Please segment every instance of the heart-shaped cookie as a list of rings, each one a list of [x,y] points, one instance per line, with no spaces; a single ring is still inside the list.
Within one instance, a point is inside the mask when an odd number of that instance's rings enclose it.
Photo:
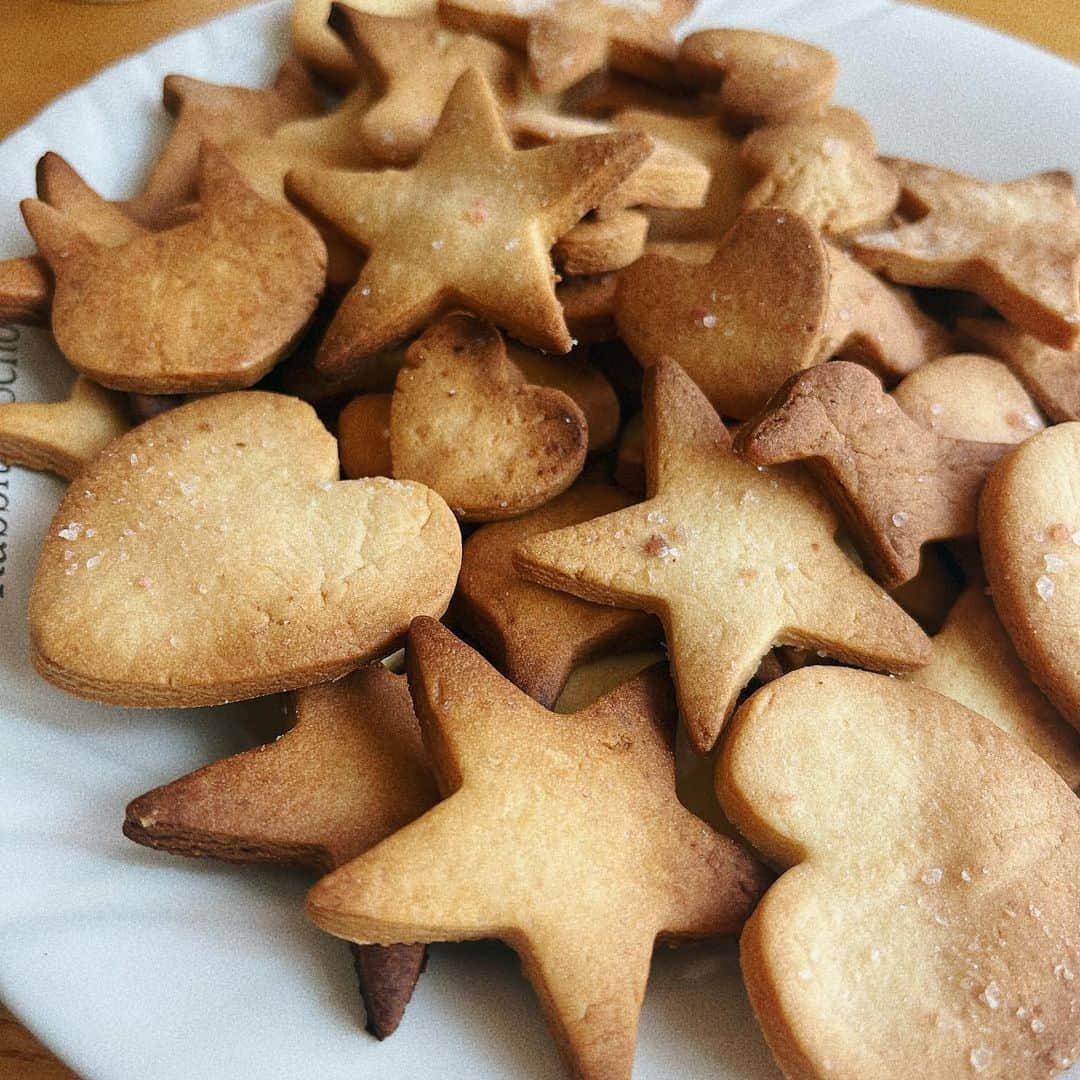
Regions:
[[[711,262],[703,266],[649,253],[620,275],[616,296],[616,320],[621,336],[642,365],[651,366],[664,356],[672,358],[691,376],[721,414],[742,419],[752,415],[787,378],[815,361],[828,306],[829,262],[819,232],[793,213],[767,208],[742,215],[724,238]]]
[[[46,540],[32,590],[29,613],[32,659],[46,679],[79,696],[130,706],[196,706],[254,697],[331,680],[392,649],[417,613],[441,614],[450,600],[460,563],[460,530],[442,499],[420,485],[381,479],[338,482],[338,449],[309,406],[289,397],[256,391],[209,397],[164,413],[118,439],[90,464],[64,498]]]
[[[408,349],[406,364],[398,376],[391,409],[391,452],[395,478],[419,480],[442,495],[462,521],[487,521],[516,516],[541,505],[567,489],[583,468],[587,447],[587,425],[581,409],[562,391],[526,384],[518,369],[509,360],[500,334],[491,324],[469,316],[455,315],[436,324]]]

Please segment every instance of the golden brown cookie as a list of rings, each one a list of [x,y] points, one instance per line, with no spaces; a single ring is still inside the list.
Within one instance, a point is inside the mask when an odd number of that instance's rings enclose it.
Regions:
[[[674,84],[674,61],[677,50],[671,29],[694,10],[695,0],[653,0],[646,4],[624,4],[594,0],[547,0],[539,4],[522,4],[512,0],[438,0],[439,15],[448,25],[493,37],[526,52],[532,83],[541,94],[556,94],[576,84],[589,75],[609,68],[664,85]]]
[[[456,83],[434,134],[416,166],[408,172],[357,173],[303,169],[288,174],[289,193],[370,251],[370,257],[327,331],[314,365],[322,373],[343,374],[362,366],[364,359],[409,337],[446,307],[467,306],[509,330],[512,335],[550,351],[567,352],[572,344],[554,290],[549,253],[552,244],[633,170],[648,153],[647,138],[615,134],[568,141],[527,151],[514,151],[503,128],[494,96],[480,74],[468,72]]]
[[[831,237],[842,237],[884,224],[899,201],[900,184],[892,171],[877,160],[874,136],[868,124],[852,110],[832,108],[821,118],[787,123],[759,129],[744,139],[741,150],[743,161],[762,176],[746,197],[744,207],[776,206],[798,213]]]
[[[392,650],[415,613],[442,614],[453,590],[460,561],[460,530],[438,495],[417,484],[378,479],[338,482],[338,448],[308,405],[280,395],[251,391],[212,396],[164,413],[116,440],[88,465],[61,503],[42,552],[32,590],[29,615],[32,658],[43,677],[74,694],[126,706],[196,706],[254,697],[333,679]]]
[[[595,275],[624,269],[643,255],[650,220],[642,211],[629,209],[618,211],[603,219],[591,215],[576,225],[555,242],[551,250],[552,261],[560,271],[573,275]]]
[[[808,43],[757,30],[725,28],[698,31],[687,36],[680,46],[677,64],[678,76],[691,87],[718,92],[725,119],[741,127],[777,124],[819,115],[829,103],[836,81],[838,65],[830,53]]]
[[[889,163],[901,186],[914,220],[890,231],[859,236],[855,252],[867,264],[903,284],[962,289],[974,292],[1020,329],[1061,350],[1080,346],[1080,219],[1073,179],[1067,172],[1050,172],[996,184],[913,162],[891,159]]]
[[[826,243],[830,269],[829,302],[819,353],[820,360],[839,358],[861,363],[888,380],[901,378],[930,360],[951,351],[952,338],[946,329],[922,312],[908,291],[888,284],[869,272],[836,245]]]
[[[931,360],[907,376],[892,390],[892,395],[905,413],[923,427],[950,438],[1003,443],[1018,443],[1046,426],[1037,407],[1020,382],[1002,361],[978,354],[954,354]]]
[[[842,660],[897,671],[920,667],[929,658],[929,643],[920,628],[836,546],[837,521],[810,481],[797,469],[759,469],[736,456],[723,423],[688,376],[673,361],[663,360],[645,374],[645,461],[648,501],[585,523],[534,538],[520,547],[515,564],[531,580],[593,601],[648,610],[663,621],[683,718],[694,745],[703,753],[712,747],[742,688],[752,679],[763,656],[777,643],[817,648]]]
[[[993,1077],[997,1080],[1042,1080],[1067,1067],[1080,1051],[1074,978],[1080,970],[1080,801],[1042,760],[987,720],[929,690],[863,672],[816,667],[788,675],[759,691],[736,715],[724,744],[716,782],[721,805],[738,829],[782,873],[747,924],[740,941],[741,965],[755,1013],[786,1077],[831,1078]]]
[[[78,377],[66,401],[53,403],[19,401],[0,405],[0,461],[39,470],[48,470],[70,480],[110,442],[128,430],[131,425],[125,396],[102,388],[86,378]]]
[[[730,839],[720,836],[677,802],[671,729],[676,715],[669,682],[660,670],[646,673],[569,718],[550,713],[500,676],[482,658],[431,619],[417,619],[410,630],[409,684],[444,802],[415,822],[318,883],[308,896],[308,914],[322,929],[362,944],[500,938],[519,952],[573,1076],[630,1080],[638,1016],[656,939],[678,942],[737,932],[767,881],[767,874]]]
[[[792,213],[767,208],[743,215],[727,234],[710,263],[702,267],[671,257],[648,254],[620,275],[616,295],[616,323],[624,341],[642,365],[649,366],[666,356],[678,361],[722,415],[744,418],[753,414],[788,377],[816,360],[828,303],[829,267],[825,249],[816,229]]]
[[[407,351],[405,364],[398,376],[391,405],[390,444],[395,478],[420,481],[441,494],[461,521],[489,521],[513,517],[540,506],[569,487],[584,466],[588,438],[584,414],[564,392],[528,384],[509,360],[500,334],[492,325],[468,315],[449,316],[427,330]]]
[[[392,395],[388,393],[367,393],[354,397],[339,415],[337,435],[342,474],[348,479],[377,476],[392,477],[393,471],[390,444],[390,423]]]
[[[52,279],[46,263],[38,256],[12,258],[0,261],[0,324],[9,323],[25,325],[44,325],[48,323],[52,299]]]
[[[895,588],[918,573],[921,547],[930,540],[966,537],[975,534],[977,498],[987,473],[1010,446],[941,437],[912,420],[883,389],[877,376],[860,365],[839,361],[816,366],[790,379],[759,416],[739,430],[738,451],[751,463],[762,465],[804,460],[845,520],[866,566],[888,588]]]
[[[1080,730],[1080,484],[1080,421],[1053,426],[1020,444],[995,467],[988,478],[979,502],[979,540],[995,607],[1030,675],[1068,721]]]
[[[196,220],[159,233],[140,235],[115,247],[105,246],[77,227],[65,214],[41,201],[25,199],[21,206],[29,229],[56,277],[51,326],[62,353],[77,370],[109,388],[154,394],[218,390],[252,385],[293,346],[313,313],[325,280],[325,248],[312,226],[295,211],[272,206],[252,191],[220,150],[207,145],[201,155],[201,204]]]
[[[351,51],[364,81],[371,89],[373,99],[357,124],[355,136],[372,160],[391,165],[407,165],[415,161],[433,131],[454,83],[468,69],[482,73],[499,99],[510,104],[517,98],[518,68],[510,54],[499,45],[474,35],[457,33],[443,26],[432,11],[403,18],[365,12],[340,3],[331,6],[329,24]]]
[[[983,319],[960,319],[957,332],[976,347],[992,352],[1006,363],[1049,419],[1056,423],[1080,419],[1080,349],[1069,352],[1056,349],[1002,321]]]
[[[512,521],[494,523],[478,529],[464,544],[455,611],[462,629],[512,682],[546,707],[553,707],[573,670],[583,662],[606,653],[641,649],[660,639],[660,629],[655,620],[639,611],[623,610],[595,604],[537,585],[518,575],[511,558],[519,546],[536,535],[580,523],[627,506],[632,500],[611,486],[583,481],[541,508]]]
[[[223,146],[242,136],[270,134],[289,121],[316,115],[320,110],[318,94],[300,63],[292,57],[282,65],[271,88],[263,90],[213,84],[181,75],[168,75],[164,81],[163,99],[166,110],[175,117],[174,126],[140,193],[119,205],[130,217],[148,227],[158,228],[167,223],[173,210],[196,197],[198,188],[200,145],[207,140]]]
[[[97,194],[61,156],[49,151],[38,162],[36,168],[36,190],[39,199],[63,214],[70,225],[98,244],[107,247],[116,247],[147,234],[148,230],[124,210],[122,204],[111,202]]]
[[[943,694],[992,721],[1045,760],[1074,789],[1080,786],[1080,735],[1064,721],[1030,679],[996,615],[992,601],[981,584],[969,587],[953,607],[942,629],[933,639],[933,654],[929,665],[905,677],[913,682]]]
[[[370,664],[331,684],[299,690],[290,697],[290,729],[277,740],[210,765],[140,796],[128,805],[122,831],[136,843],[185,856],[207,856],[231,862],[297,865],[327,874],[419,817],[439,800],[404,677],[391,674],[382,664]],[[392,1034],[400,1022],[425,958],[423,946],[398,946],[396,954],[375,947],[358,959],[361,992],[368,1011],[368,1029],[380,1039]]]

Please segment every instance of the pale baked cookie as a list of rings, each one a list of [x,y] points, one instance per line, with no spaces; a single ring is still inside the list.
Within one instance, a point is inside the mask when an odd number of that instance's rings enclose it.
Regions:
[[[554,242],[551,251],[552,261],[560,271],[573,275],[595,275],[623,269],[639,259],[644,251],[649,225],[649,218],[639,210],[628,209],[618,211],[605,218],[590,216],[577,224]]]
[[[646,137],[616,134],[577,139],[526,151],[514,151],[504,130],[495,98],[479,73],[466,72],[452,91],[434,135],[411,171],[352,172],[300,168],[286,177],[289,193],[370,251],[370,256],[327,331],[314,364],[321,373],[342,374],[363,366],[364,359],[408,338],[446,307],[467,306],[502,326],[524,342],[557,352],[568,352],[572,344],[553,287],[550,246],[638,165],[650,151]]]
[[[218,858],[229,862],[298,865],[325,875],[419,817],[439,800],[405,680],[380,664],[370,664],[333,683],[296,691],[290,698],[290,729],[275,741],[212,764],[138,797],[128,805],[122,831],[136,843],[185,856]],[[423,946],[357,949],[356,963],[370,1031],[381,1039],[396,1031],[424,962]]]
[[[527,53],[529,74],[535,87],[541,94],[555,94],[570,87],[589,75],[609,68],[664,85],[673,85],[677,47],[671,32],[674,26],[692,12],[696,0],[653,0],[644,4],[631,0],[547,0],[538,4],[517,2],[513,0],[438,0],[439,15],[448,25],[494,37]]]
[[[817,666],[786,676],[761,690],[736,714],[722,751],[716,783],[722,807],[743,835],[783,873],[759,905],[740,938],[741,964],[753,1007],[785,1076],[819,1080],[909,1080],[916,1077],[991,1077],[997,1080],[1043,1080],[1068,1067],[1080,1052],[1075,980],[1080,970],[1080,801],[1043,760],[987,720],[929,690],[863,672]]]
[[[910,374],[893,389],[892,395],[904,411],[920,425],[948,438],[1004,443],[1020,442],[1046,426],[1037,407],[1020,382],[1005,364],[998,360],[979,354],[955,354],[934,359]]]
[[[1070,351],[1056,349],[1002,321],[982,319],[960,319],[957,328],[963,338],[1001,358],[1006,363],[1049,419],[1056,423],[1080,419],[1080,348]]]
[[[976,293],[1015,325],[1057,349],[1071,349],[1080,344],[1080,218],[1073,178],[1066,172],[1050,172],[996,184],[913,162],[893,159],[888,163],[901,183],[906,202],[917,219],[890,231],[859,236],[855,251],[865,263],[904,284],[963,289]]]
[[[884,224],[897,205],[901,189],[895,174],[877,159],[875,141],[870,127],[858,114],[848,109],[832,108],[820,119],[796,121],[759,129],[745,139],[740,150],[745,163],[762,176],[745,198],[744,207],[777,206],[799,214],[830,236],[841,237]]]
[[[105,389],[80,376],[75,381],[67,401],[52,403],[21,401],[0,405],[0,461],[40,470],[48,470],[70,480],[110,442],[128,430],[131,426],[126,396]]]
[[[52,279],[46,263],[38,256],[12,258],[0,261],[0,324],[47,325],[52,301]]]
[[[642,365],[649,366],[666,356],[679,362],[722,415],[743,418],[752,415],[787,378],[817,359],[828,303],[829,263],[817,229],[791,213],[768,208],[742,215],[724,238],[711,261],[702,267],[677,258],[648,254],[620,275],[616,293],[616,323],[624,341]]]
[[[677,64],[678,76],[691,87],[718,92],[725,120],[743,127],[782,123],[819,115],[828,104],[834,88],[838,71],[837,61],[829,52],[805,42],[756,30],[725,28],[698,31],[687,36],[680,46]]]
[[[28,226],[56,279],[51,322],[58,346],[75,369],[109,388],[154,394],[218,390],[255,384],[296,342],[313,313],[325,282],[326,250],[315,229],[296,211],[273,206],[254,193],[219,149],[206,145],[201,153],[200,212],[192,222],[159,233],[138,235],[116,247],[106,246],[80,229],[66,214],[38,200],[24,200],[21,207]],[[102,208],[109,204],[95,195]]]
[[[509,360],[500,333],[487,322],[464,315],[449,316],[427,330],[407,351],[405,364],[397,378],[390,411],[390,448],[395,478],[420,481],[439,493],[462,521],[491,521],[518,515],[541,505],[568,488],[584,467],[588,440],[585,416],[564,392],[528,384]]]
[[[922,631],[836,544],[837,521],[809,479],[798,469],[760,469],[735,456],[724,424],[688,376],[672,361],[663,360],[645,374],[645,461],[648,501],[585,523],[534,538],[519,548],[515,563],[530,580],[597,602],[651,611],[663,622],[683,719],[698,751],[711,749],[740,692],[774,644],[791,644],[819,649],[842,660],[895,671],[914,669],[929,660],[929,643]]]
[[[342,474],[349,479],[378,476],[393,477],[393,471],[390,444],[390,422],[392,395],[388,393],[367,393],[353,398],[339,414],[337,435]]]
[[[660,670],[646,673],[569,718],[552,714],[502,678],[480,657],[432,619],[417,619],[411,628],[408,655],[409,683],[444,803],[322,881],[309,893],[307,911],[316,924],[331,933],[363,944],[501,938],[519,952],[573,1076],[593,1080],[630,1080],[637,1024],[655,941],[691,940],[737,932],[767,882],[767,874],[730,839],[720,836],[678,803],[671,730],[676,715],[669,682]]]
[[[1080,421],[1051,427],[1022,443],[998,464],[988,478],[979,505],[979,538],[995,608],[1034,682],[1043,690],[1067,720],[1080,730],[1080,484]]]
[[[593,604],[561,592],[542,587],[518,575],[511,558],[520,545],[533,537],[627,507],[631,499],[609,485],[583,481],[541,508],[512,521],[494,523],[478,529],[465,543],[454,611],[462,629],[515,685],[549,708],[562,691],[572,671],[583,662],[606,653],[641,649],[660,639],[659,624],[642,612]]]
[[[1022,742],[1046,761],[1074,789],[1080,786],[1080,735],[1068,725],[1031,681],[995,613],[993,603],[982,585],[968,587],[951,611],[941,631],[934,637],[931,664],[905,677],[913,682],[950,697],[990,720]]]
[[[212,396],[164,413],[117,439],[90,463],[64,497],[46,539],[32,589],[29,614],[32,659],[43,677],[74,694],[121,705],[186,707],[254,697],[330,680],[392,650],[415,613],[442,614],[453,591],[460,560],[460,535],[455,519],[439,496],[420,485],[379,479],[338,483],[338,449],[309,406],[289,397],[253,391]]]
[[[896,588],[918,573],[922,545],[930,541],[975,535],[977,502],[984,478],[1010,445],[944,438],[914,422],[883,389],[876,375],[857,364],[839,361],[816,366],[790,379],[761,413],[738,432],[738,451],[751,463],[762,465],[804,460],[843,516],[867,567],[888,588]]]

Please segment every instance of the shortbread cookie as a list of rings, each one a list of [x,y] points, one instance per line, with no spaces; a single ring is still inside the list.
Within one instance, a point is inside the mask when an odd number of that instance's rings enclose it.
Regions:
[[[537,585],[519,576],[512,563],[512,555],[521,544],[535,536],[584,521],[627,507],[631,499],[606,484],[582,482],[541,508],[515,520],[487,525],[477,530],[464,544],[455,611],[463,631],[476,642],[514,684],[549,708],[562,692],[570,673],[580,664],[603,653],[640,649],[660,639],[660,628],[654,619],[639,611],[623,610],[595,604]]]
[[[365,83],[372,87],[374,99],[359,121],[354,135],[373,160],[399,166],[413,163],[431,135],[456,80],[471,68],[483,74],[500,100],[512,104],[517,96],[518,68],[510,54],[498,44],[473,35],[456,33],[442,25],[432,12],[405,18],[365,12],[338,3],[331,8],[329,26],[337,32],[355,58]]]
[[[862,366],[840,361],[814,367],[790,379],[769,403],[765,411],[739,431],[738,452],[757,466],[803,460],[841,513],[869,570],[888,588],[895,588],[917,574],[922,546],[929,541],[975,535],[977,499],[986,475],[1010,445],[940,437],[911,419],[882,388],[879,378]]]
[[[556,241],[551,250],[552,260],[559,270],[571,275],[594,275],[620,270],[635,262],[644,252],[650,219],[638,210],[622,210],[602,219],[591,216],[576,225]]]
[[[801,215],[831,237],[846,237],[858,231],[883,225],[898,203],[901,188],[895,174],[877,159],[874,137],[869,125],[852,110],[834,108],[821,118],[766,127],[753,132],[742,144],[741,153],[745,163],[762,176],[748,194],[744,204],[747,209],[763,206],[781,207]]]
[[[500,334],[490,323],[458,314],[435,324],[410,347],[395,387],[391,407],[390,438],[394,477],[423,482],[441,494],[461,521],[490,521],[518,515],[541,505],[569,487],[583,467],[587,450],[587,429],[584,414],[567,395],[557,390],[527,384],[509,359]]]
[[[1074,789],[1080,786],[1080,734],[1067,724],[1032,682],[995,613],[993,603],[981,584],[968,588],[951,611],[941,631],[933,639],[933,653],[930,664],[906,677],[910,680],[953,699],[990,720],[1038,754]]]
[[[829,103],[839,70],[836,60],[830,53],[808,43],[757,30],[724,28],[703,30],[688,35],[681,44],[677,64],[678,76],[690,86],[706,90],[718,90],[724,119],[742,127],[755,127],[764,124],[777,124],[819,115]]]
[[[692,12],[696,0],[657,0],[648,4],[630,5],[602,0],[550,0],[538,5],[522,4],[509,0],[438,0],[439,15],[448,25],[494,37],[527,53],[529,74],[535,87],[541,94],[557,94],[606,67],[664,85],[674,84],[674,61],[677,50],[671,29]]]
[[[306,867],[325,875],[419,817],[439,800],[405,680],[378,664],[370,664],[331,684],[296,691],[290,703],[292,725],[278,740],[220,761],[142,795],[128,805],[122,831],[136,843],[185,856],[207,856],[239,863],[276,863]],[[423,946],[396,946],[396,953],[377,948],[365,950],[356,968],[368,977],[360,982],[371,1032],[381,1039],[396,1031],[424,961]]]
[[[390,422],[392,395],[388,393],[359,394],[339,413],[337,434],[342,474],[349,479],[378,476],[393,477],[393,471],[390,442]]]
[[[186,397],[182,395],[161,395],[127,394],[130,411],[137,424],[143,422],[183,404],[189,399],[194,400],[198,395]]]
[[[836,245],[829,243],[826,247],[830,266],[829,305],[819,351],[820,360],[839,358],[864,364],[887,380],[901,378],[932,359],[950,352],[953,339],[945,328],[922,312],[908,291],[888,284],[869,272]]]
[[[61,213],[69,224],[97,244],[107,247],[117,247],[147,234],[148,230],[124,210],[121,204],[111,202],[99,196],[59,154],[48,152],[38,161],[35,174],[37,195],[40,200]]]
[[[420,485],[379,479],[338,483],[338,448],[308,405],[283,396],[253,391],[212,396],[163,413],[110,444],[85,470],[63,499],[46,539],[32,590],[29,615],[32,658],[43,677],[72,693],[118,705],[185,707],[254,697],[331,680],[392,650],[415,613],[442,614],[453,590],[461,557],[458,524],[439,496]]]
[[[1001,358],[1010,368],[1048,418],[1056,423],[1080,419],[1080,348],[1070,352],[1056,349],[1002,321],[982,319],[960,319],[957,328],[963,338]]]
[[[974,292],[1019,328],[1060,350],[1080,347],[1080,216],[1072,176],[1063,172],[1050,172],[997,184],[917,163],[894,159],[889,164],[902,185],[904,196],[916,220],[892,230],[859,237],[855,251],[865,263],[903,284],[962,289]]]
[[[119,205],[130,217],[149,227],[160,228],[176,208],[196,197],[198,188],[200,146],[206,139],[225,146],[240,136],[270,134],[289,121],[315,115],[320,111],[318,94],[300,63],[290,57],[282,66],[271,88],[264,90],[218,85],[181,75],[169,75],[164,80],[163,99],[166,110],[175,117],[173,128],[140,193]]]
[[[641,364],[648,366],[667,356],[679,362],[722,415],[744,418],[753,414],[789,376],[816,361],[828,304],[829,263],[817,230],[794,214],[768,208],[743,215],[727,234],[709,265],[698,266],[670,257],[647,255],[620,275],[616,296],[616,322],[623,339]]]
[[[739,954],[752,1005],[785,1076],[804,1078],[992,1077],[996,1080],[1042,1080],[1068,1067],[1080,1052],[1074,973],[1080,972],[1080,801],[1042,760],[987,720],[932,691],[867,673],[819,666],[788,675],[761,690],[737,713],[723,747],[716,784],[723,809],[753,846],[785,873],[770,889],[743,931]]]
[[[254,194],[220,150],[206,146],[201,155],[200,215],[188,224],[154,234],[143,234],[117,247],[104,246],[74,225],[64,213],[34,199],[21,203],[28,227],[56,278],[51,327],[62,353],[77,370],[109,388],[154,394],[217,390],[253,385],[292,347],[313,313],[325,281],[325,248],[315,229],[295,211],[276,207]]]
[[[651,241],[703,240],[717,242],[725,235],[741,212],[746,195],[755,180],[753,174],[740,157],[740,139],[722,130],[714,116],[680,116],[639,108],[630,108],[617,111],[610,120],[616,128],[626,131],[638,131],[677,147],[694,156],[710,169],[711,180],[700,209],[653,209],[649,211]]]
[[[5,259],[0,262],[0,324],[44,325],[48,323],[52,299],[52,279],[46,263],[38,256]]]
[[[1071,422],[1047,429],[1022,443],[998,464],[988,478],[979,505],[979,538],[995,608],[1034,682],[1043,690],[1067,720],[1080,730],[1080,455],[1080,422]]]
[[[125,396],[102,388],[86,378],[78,377],[66,401],[54,403],[20,401],[0,405],[0,461],[39,470],[47,470],[72,480],[105,446],[128,430],[131,425]]]
[[[645,374],[647,501],[598,519],[531,539],[519,549],[515,565],[530,579],[593,601],[651,611],[663,621],[683,718],[695,747],[703,753],[713,746],[741,691],[774,644],[792,644],[821,650],[841,660],[894,671],[912,670],[929,660],[929,642],[918,626],[851,561],[834,540],[838,522],[811,482],[797,469],[759,469],[734,455],[725,426],[687,375],[673,361],[663,360]]]
[[[1012,443],[1020,442],[1046,426],[1037,407],[1020,382],[1005,364],[990,357],[977,354],[953,354],[932,360],[911,373],[892,391],[892,395],[904,411],[920,425],[946,437],[987,442]]]
[[[362,944],[502,938],[520,954],[573,1076],[630,1080],[637,1024],[655,942],[691,940],[738,932],[769,877],[733,840],[714,832],[677,802],[671,730],[676,715],[668,679],[658,670],[647,672],[569,718],[550,713],[505,680],[478,655],[431,619],[417,619],[411,628],[408,656],[409,684],[444,802],[370,851],[320,881],[308,895],[308,914],[323,930]]]
[[[586,708],[616,688],[647,669],[666,662],[666,654],[657,650],[646,650],[599,658],[586,662],[572,672],[552,709],[556,713],[573,714]]]
[[[360,173],[302,169],[288,174],[289,193],[370,251],[370,257],[331,324],[314,363],[320,373],[343,374],[362,366],[364,359],[408,338],[446,307],[467,306],[509,330],[513,336],[549,351],[568,352],[572,343],[554,292],[549,254],[550,246],[638,165],[650,151],[644,136],[615,134],[568,141],[526,151],[514,151],[504,130],[493,93],[477,72],[466,72],[453,89],[431,141],[413,170]]]

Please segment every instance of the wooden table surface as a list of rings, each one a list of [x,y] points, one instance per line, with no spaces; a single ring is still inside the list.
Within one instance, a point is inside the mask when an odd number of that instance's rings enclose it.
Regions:
[[[29,118],[55,96],[85,80],[104,65],[167,34],[243,5],[250,0],[142,0],[132,3],[80,3],[69,0],[0,0],[0,26],[4,27],[5,54],[0,77],[0,137]],[[968,16],[1030,40],[1075,61],[1080,61],[1080,20],[1076,16],[1076,0],[925,0],[933,6]],[[36,1042],[0,1004],[0,1080],[70,1080],[74,1075]]]

